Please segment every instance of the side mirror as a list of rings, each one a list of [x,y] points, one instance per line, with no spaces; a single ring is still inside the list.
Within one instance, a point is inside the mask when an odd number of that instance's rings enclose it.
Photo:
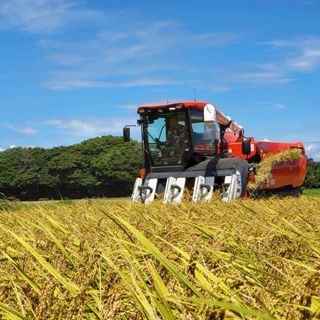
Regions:
[[[123,130],[123,141],[125,142],[129,142],[130,140],[130,128],[128,127],[124,127]]]
[[[242,144],[242,153],[246,155],[249,155],[251,153],[251,149],[250,140],[246,139],[243,139]]]

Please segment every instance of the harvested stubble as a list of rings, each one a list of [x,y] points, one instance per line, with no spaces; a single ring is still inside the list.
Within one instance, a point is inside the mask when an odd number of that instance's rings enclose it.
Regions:
[[[7,319],[235,319],[310,319],[319,316],[320,298],[320,217],[319,213],[320,203],[316,198],[301,197],[297,198],[237,201],[231,204],[224,204],[218,200],[197,205],[187,202],[179,206],[167,206],[157,203],[148,206],[132,205],[129,201],[111,202],[81,202],[14,208],[0,212],[0,241],[1,259],[0,282],[0,318]]]
[[[292,149],[285,150],[270,156],[260,162],[255,176],[255,183],[248,183],[247,189],[254,190],[260,188],[270,177],[271,172],[274,167],[278,165],[284,164],[287,162],[296,160],[300,158],[302,153],[301,154],[301,149],[295,148],[290,148]]]

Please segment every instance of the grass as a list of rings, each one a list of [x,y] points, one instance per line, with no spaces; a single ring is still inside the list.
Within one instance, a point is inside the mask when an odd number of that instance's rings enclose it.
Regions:
[[[316,196],[320,196],[320,188],[315,188],[313,189],[307,189],[303,190],[303,195]]]
[[[4,207],[0,213],[0,318],[7,319],[266,319],[310,319],[319,317],[320,299],[320,214],[320,202],[317,197],[305,196],[298,198],[273,198],[261,200],[240,200],[227,205],[218,200],[196,205],[186,201],[179,206],[165,205],[158,203],[146,206],[138,204],[132,205],[129,200],[113,201],[76,201],[24,205]]]

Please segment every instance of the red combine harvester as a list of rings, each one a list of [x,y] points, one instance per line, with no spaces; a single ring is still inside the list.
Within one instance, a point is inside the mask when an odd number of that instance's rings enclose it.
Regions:
[[[254,176],[256,168],[261,161],[277,153],[294,148],[301,149],[301,158],[277,165],[272,170],[268,180],[261,186],[261,190],[282,194],[298,194],[305,177],[307,160],[303,143],[297,142],[286,143],[263,141],[256,141],[251,137],[246,137],[242,127],[218,110],[214,105],[204,102],[180,102],[165,105],[143,106],[138,108],[139,119],[137,123],[141,126],[144,167],[141,171],[140,177],[136,179],[132,196],[132,201],[152,202],[159,193],[164,192],[163,203],[178,203],[182,200],[184,188],[188,187],[192,192],[192,201],[211,200],[214,189],[218,187],[222,190],[222,200],[228,202],[244,195],[248,177]],[[128,125],[124,129],[124,141],[130,141],[130,129]]]

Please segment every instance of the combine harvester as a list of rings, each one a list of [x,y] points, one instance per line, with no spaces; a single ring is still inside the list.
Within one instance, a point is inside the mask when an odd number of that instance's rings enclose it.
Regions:
[[[144,167],[140,171],[140,177],[135,180],[133,193],[131,198],[133,202],[140,201],[144,203],[150,203],[163,191],[163,203],[181,203],[185,186],[192,191],[192,201],[211,200],[215,188],[220,188],[223,201],[228,202],[238,198],[244,195],[248,180],[253,181],[259,162],[285,150],[296,149],[302,150],[298,158],[274,165],[267,180],[260,186],[260,190],[270,192],[282,194],[298,194],[305,177],[307,161],[303,144],[299,142],[286,143],[263,141],[256,141],[251,137],[244,136],[244,128],[218,110],[214,105],[203,102],[180,102],[165,105],[143,106],[138,108],[139,119],[138,123],[141,127]],[[126,126],[123,131],[125,142],[130,140],[130,126]]]

